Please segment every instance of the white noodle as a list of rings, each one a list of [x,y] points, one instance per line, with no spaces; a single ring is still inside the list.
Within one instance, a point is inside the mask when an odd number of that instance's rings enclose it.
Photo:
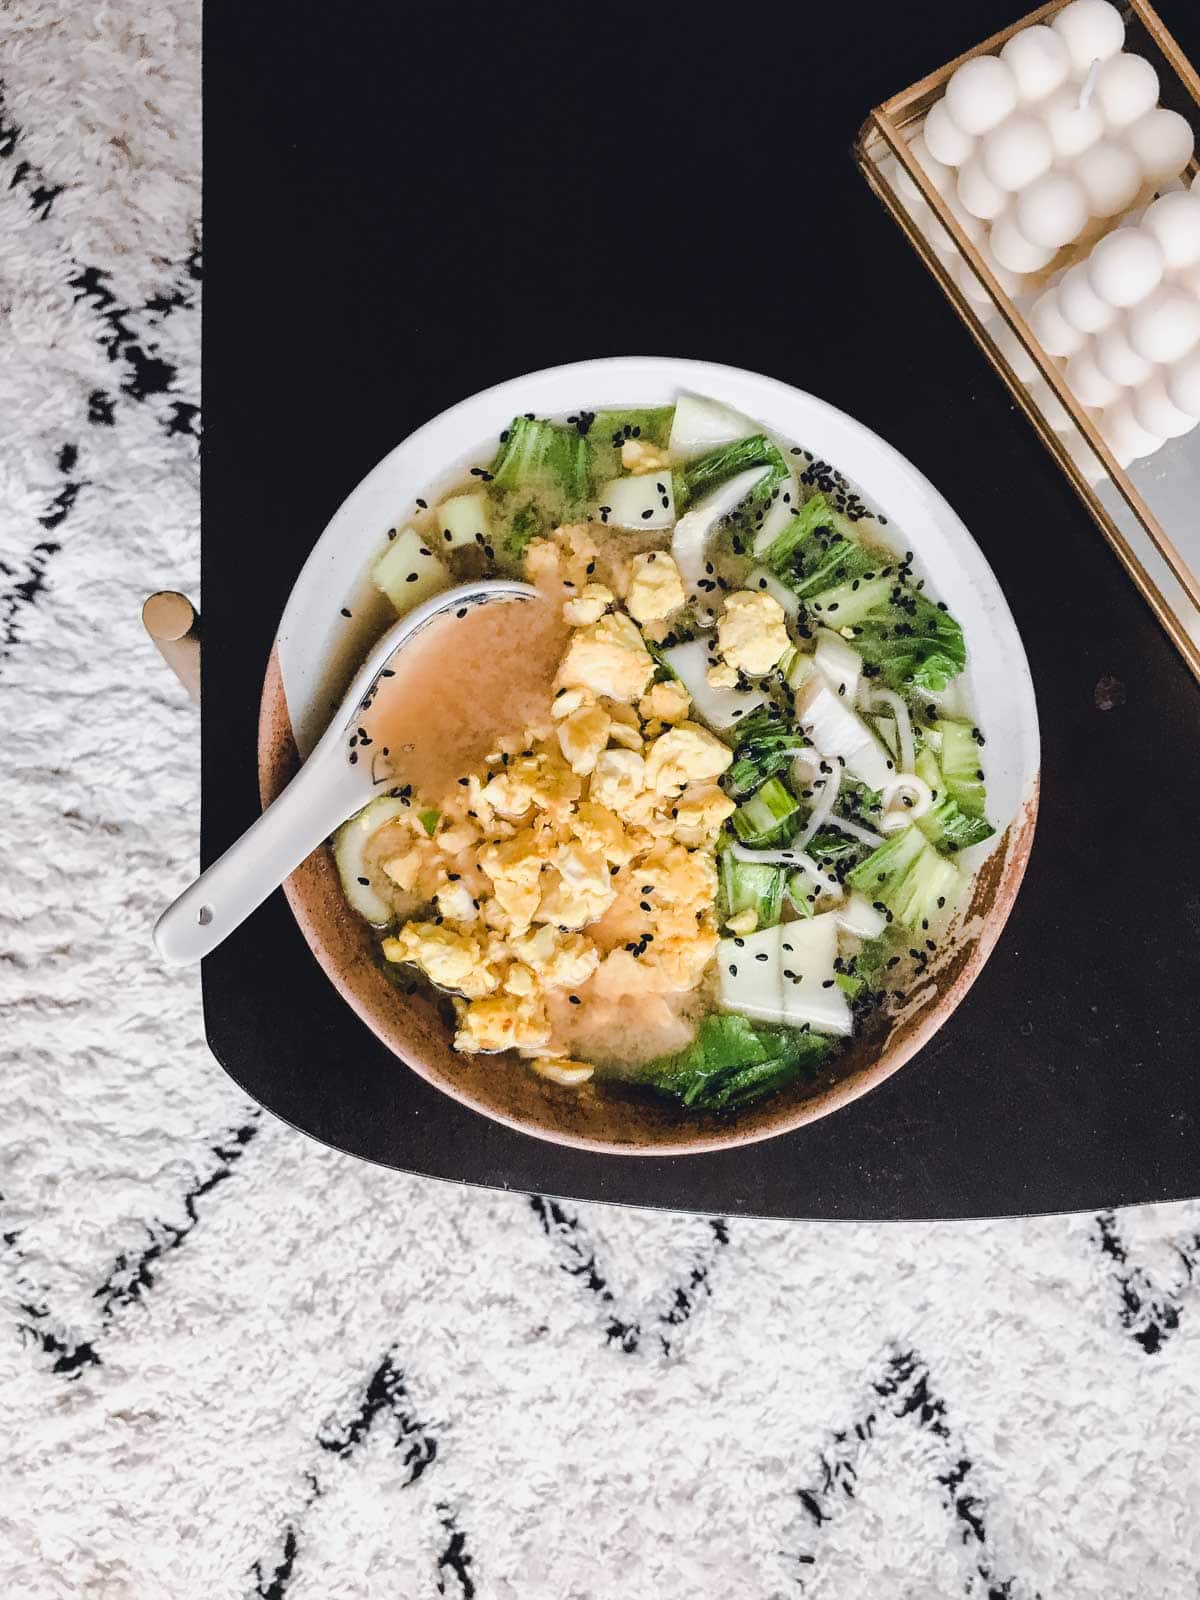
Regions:
[[[820,757],[815,768],[815,776],[808,781],[813,788],[819,780],[822,784],[805,827],[793,842],[795,847],[800,848],[807,844],[829,817],[840,789],[842,770],[841,764],[836,761],[822,763],[831,769],[831,773],[820,773]],[[810,771],[814,770],[813,764],[806,763]]]
[[[899,760],[903,774],[912,773],[915,763],[915,745],[910,715],[907,707],[898,694],[885,688],[872,688],[868,703],[872,705],[884,704],[894,713],[899,743]]]
[[[839,899],[844,895],[843,887],[835,878],[823,871],[814,860],[793,842],[789,846],[773,849],[755,849],[738,844],[731,845],[731,851],[735,860],[755,864],[781,866],[805,871],[812,879],[820,894]]]
[[[923,780],[911,773],[904,773],[891,780],[881,791],[885,810],[880,826],[885,835],[897,832],[927,812],[933,804],[932,791]]]
[[[795,867],[804,865],[803,851],[793,850],[791,846],[756,849],[735,842],[730,848],[730,852],[737,861],[754,864]]]

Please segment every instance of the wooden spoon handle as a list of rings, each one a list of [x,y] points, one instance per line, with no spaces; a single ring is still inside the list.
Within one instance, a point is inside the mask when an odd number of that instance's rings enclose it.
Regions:
[[[142,607],[142,619],[148,633],[163,659],[178,678],[194,703],[199,703],[201,691],[200,645],[200,618],[192,604],[183,594],[173,591],[160,591],[149,596]]]

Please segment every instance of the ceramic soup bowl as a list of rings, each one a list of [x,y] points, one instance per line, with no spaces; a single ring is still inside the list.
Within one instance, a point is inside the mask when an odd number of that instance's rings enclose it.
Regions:
[[[313,854],[285,884],[288,900],[312,953],[345,1000],[397,1058],[396,1072],[411,1070],[486,1116],[545,1139],[598,1151],[660,1155],[711,1150],[774,1136],[834,1111],[882,1082],[914,1056],[958,1006],[994,946],[1016,897],[1032,843],[1040,778],[1037,712],[1026,657],[1009,608],[985,559],[950,506],[911,464],[869,429],[811,395],[751,372],[687,360],[624,357],[557,367],[512,380],[457,404],[401,442],[351,493],[327,525],[295,584],[278,630],[263,689],[259,743],[260,790],[265,804],[275,797],[320,735],[330,704],[391,612],[371,595],[364,575],[393,527],[419,495],[433,499],[460,480],[467,465],[485,458],[514,414],[563,415],[586,408],[662,405],[686,390],[714,397],[839,468],[874,509],[888,518],[888,529],[964,627],[968,650],[966,693],[987,739],[988,813],[995,837],[963,855],[962,864],[976,872],[973,888],[928,974],[911,988],[905,1007],[893,1018],[878,1014],[816,1084],[796,1084],[728,1119],[701,1116],[598,1080],[577,1091],[547,1083],[510,1056],[457,1055],[433,1001],[399,991],[383,972],[371,933],[345,903],[328,846]]]

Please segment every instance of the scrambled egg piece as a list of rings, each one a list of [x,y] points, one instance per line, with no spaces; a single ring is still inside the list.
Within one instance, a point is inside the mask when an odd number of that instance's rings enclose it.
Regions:
[[[790,647],[783,607],[772,595],[753,591],[740,591],[728,595],[717,629],[720,652],[729,666],[753,676],[762,676],[772,669]]]
[[[570,584],[575,590],[582,591],[595,572],[599,554],[595,541],[585,524],[572,524],[557,528],[551,537],[535,539],[528,546],[525,557],[526,572],[530,580],[543,589]]]
[[[645,788],[645,760],[636,752],[618,749],[605,751],[598,759],[591,775],[589,793],[592,800],[620,814]]]
[[[653,742],[645,761],[645,785],[661,795],[677,794],[690,781],[716,778],[729,767],[733,758],[730,748],[698,724],[687,722],[669,730]]]
[[[404,925],[396,936],[383,940],[383,953],[389,961],[410,963],[417,966],[438,986],[474,998],[490,994],[498,985],[498,976],[485,961],[485,951],[476,938],[445,925],[423,922],[411,922]]]
[[[593,770],[600,755],[606,747],[613,723],[608,713],[599,705],[582,706],[560,721],[557,730],[558,742],[563,755],[576,775],[586,775]]]
[[[511,818],[522,818],[532,807],[559,815],[566,814],[579,797],[580,787],[577,777],[550,751],[540,751],[512,759],[481,791],[480,798],[494,811]]]
[[[629,583],[625,602],[627,610],[636,621],[643,624],[666,619],[685,604],[687,596],[679,569],[671,556],[661,552],[651,551],[635,557],[631,563]]]
[[[623,865],[633,858],[635,848],[618,816],[603,805],[591,800],[580,803],[572,820],[572,830],[585,850],[601,853],[609,864]]]
[[[711,925],[698,927],[689,935],[665,939],[658,948],[655,957],[656,964],[671,988],[683,992],[694,989],[701,980],[706,968],[715,956],[718,940],[717,927]]]
[[[685,719],[691,710],[691,698],[683,684],[676,680],[652,684],[639,703],[638,710],[644,721],[657,720],[667,724],[674,724]]]
[[[718,883],[716,866],[709,854],[691,850],[680,844],[659,845],[636,870],[645,872],[645,882],[652,884],[660,903],[677,908],[687,915],[710,907],[716,896]]]
[[[612,720],[609,735],[610,740],[614,745],[640,752],[643,748],[644,742],[640,718],[632,705],[609,701],[607,707]]]
[[[551,717],[555,722],[563,719],[583,707],[597,704],[596,697],[590,690],[578,687],[572,688],[560,688],[555,695],[551,708]]]
[[[711,687],[719,689],[733,689],[737,687],[739,677],[738,670],[724,661],[708,667],[706,671],[706,680]]]
[[[578,932],[564,933],[554,926],[544,924],[508,941],[509,948],[535,977],[547,988],[575,988],[586,982],[599,965],[599,950]]]
[[[615,601],[615,597],[610,589],[602,584],[591,582],[585,584],[581,592],[564,603],[562,613],[565,621],[574,626],[581,626],[597,621]]]
[[[674,836],[680,842],[693,848],[709,848],[714,844],[724,822],[736,808],[736,804],[717,783],[690,783],[678,798],[674,808]]]
[[[440,915],[450,920],[470,923],[475,919],[477,910],[474,898],[469,887],[457,874],[453,879],[449,879],[440,885],[435,894],[435,902]]]
[[[414,840],[409,848],[385,860],[382,864],[382,871],[404,892],[412,892],[417,888],[423,872],[430,866],[435,853],[428,841]]]
[[[534,996],[499,994],[475,1000],[463,1009],[454,1041],[455,1048],[465,1053],[496,1052],[511,1048],[541,1056],[550,1042],[550,1027],[544,1008]]]
[[[640,439],[629,438],[622,443],[621,452],[622,466],[633,475],[643,475],[665,469],[670,465],[670,457],[667,451]]]
[[[619,702],[632,702],[641,696],[654,672],[654,663],[633,620],[623,613],[612,612],[574,633],[559,670],[559,681],[562,686],[584,688]]]
[[[454,820],[435,835],[433,841],[437,848],[447,855],[456,855],[479,842],[481,835],[480,831],[471,821],[464,819]]]
[[[479,853],[478,865],[491,881],[494,897],[514,928],[527,928],[541,900],[540,877],[544,863],[538,839],[531,829],[524,829],[511,839],[490,844]]]
[[[604,914],[616,896],[605,856],[600,851],[587,851],[578,843],[561,846],[555,856],[555,870],[549,874],[550,884],[543,894],[535,916],[536,921],[554,924],[563,929],[581,929]]]

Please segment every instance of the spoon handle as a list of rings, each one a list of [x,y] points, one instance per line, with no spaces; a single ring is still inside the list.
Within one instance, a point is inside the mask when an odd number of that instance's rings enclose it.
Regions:
[[[205,957],[244,921],[322,841],[371,797],[363,791],[363,780],[336,751],[324,759],[310,759],[281,794],[231,847],[182,893],[160,916],[153,932],[159,955],[174,965],[191,965]]]

